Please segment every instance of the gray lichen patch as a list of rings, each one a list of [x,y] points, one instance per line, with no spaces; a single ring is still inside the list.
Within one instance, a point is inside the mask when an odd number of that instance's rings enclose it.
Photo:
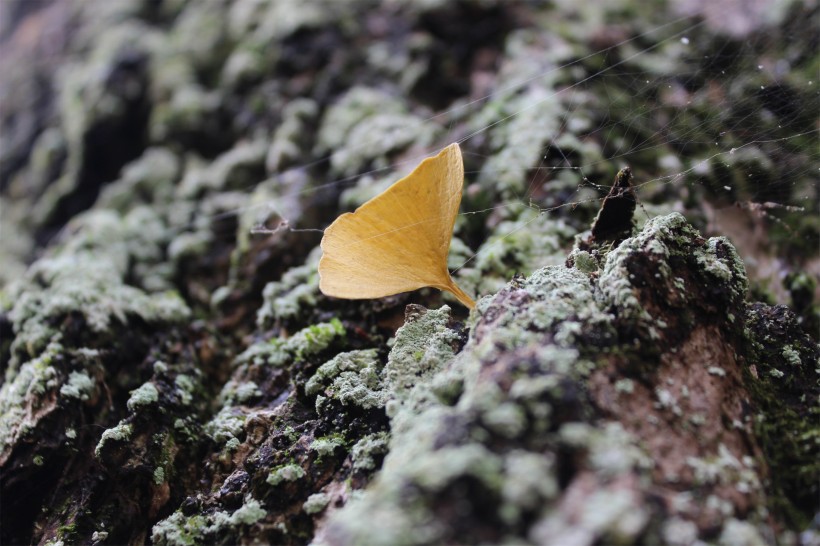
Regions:
[[[820,450],[816,440],[820,434],[820,408],[816,402],[820,396],[820,385],[817,380],[817,364],[820,360],[820,347],[801,329],[798,317],[784,306],[768,306],[760,303],[747,306],[745,329],[749,343],[748,366],[744,378],[757,410],[753,418],[753,428],[761,443],[771,469],[771,479],[775,485],[772,492],[772,506],[795,527],[806,526],[816,511],[816,499],[820,482]]]
[[[268,513],[257,499],[247,498],[244,504],[231,513],[224,511],[218,511],[205,515],[186,516],[180,512],[176,512],[153,526],[151,537],[153,544],[169,546],[184,546],[206,542],[214,541],[224,533],[234,530],[238,527],[252,525],[265,518]]]
[[[584,536],[584,542],[605,541],[632,542],[652,535],[652,529],[665,518],[650,501],[658,487],[673,505],[680,483],[689,483],[714,499],[707,507],[683,506],[674,514],[694,523],[698,537],[724,512],[764,514],[766,501],[756,476],[761,452],[745,443],[752,426],[740,413],[744,403],[740,364],[734,353],[739,327],[725,315],[713,333],[694,330],[690,337],[666,339],[666,353],[642,345],[661,342],[671,313],[711,313],[714,305],[698,300],[704,293],[723,298],[727,309],[741,315],[745,277],[726,241],[705,242],[678,214],[649,221],[642,231],[609,252],[601,275],[562,266],[544,268],[525,279],[514,279],[494,297],[481,299],[473,315],[469,342],[458,355],[451,351],[456,334],[445,329],[447,308],[436,311],[413,310],[397,336],[383,373],[397,397],[387,405],[392,435],[383,468],[361,495],[333,514],[319,535],[320,542],[349,543],[371,540],[381,543],[399,543],[408,535],[424,542],[498,540],[511,533],[537,543],[552,537]],[[657,305],[654,294],[666,286],[672,271],[683,273],[679,260],[685,260],[689,293],[667,306]],[[698,412],[738,420],[740,427],[726,432],[720,422],[687,427],[688,417]],[[456,398],[439,399],[434,394],[441,381],[461,385]],[[652,390],[614,370],[643,370],[640,381],[658,385]],[[460,516],[471,522],[471,530],[452,535]],[[437,346],[443,351],[429,367],[425,351]],[[724,375],[709,374],[710,361],[727,369]],[[652,264],[651,283],[644,280],[643,264]],[[375,531],[365,523],[375,517],[384,523]],[[644,361],[637,369],[629,367],[631,358]],[[633,336],[647,323],[657,328]],[[604,415],[614,420],[606,426],[598,420]],[[408,490],[416,491],[411,501],[405,498]],[[449,513],[446,523],[440,519],[442,511]],[[560,489],[574,493],[557,497]],[[714,275],[715,267],[729,274]]]
[[[318,247],[307,258],[305,264],[291,269],[284,273],[280,280],[268,283],[265,287],[263,292],[264,302],[257,312],[257,323],[259,327],[265,328],[308,313],[310,309],[316,305],[317,300],[320,296],[319,287],[319,278],[316,270],[321,253]]]
[[[235,363],[239,366],[258,366],[262,365],[274,367],[281,366],[291,359],[300,360],[316,354],[328,348],[330,344],[346,333],[344,327],[338,319],[334,319],[329,322],[312,325],[298,332],[285,340],[273,339],[267,342],[254,344],[237,357]]]
[[[266,480],[269,485],[276,486],[283,482],[292,482],[304,477],[305,473],[304,469],[300,466],[292,463],[290,463],[274,468],[276,469],[271,470]]]
[[[34,356],[51,340],[59,339],[60,334],[57,329],[47,325],[74,314],[81,316],[89,329],[103,337],[109,335],[112,328],[125,328],[130,318],[138,318],[150,324],[178,323],[188,318],[189,310],[178,294],[169,291],[150,293],[128,284],[123,280],[129,272],[130,259],[141,259],[148,263],[151,259],[145,252],[160,252],[152,227],[153,216],[137,218],[145,209],[137,209],[123,219],[114,212],[91,212],[73,226],[78,231],[59,252],[38,261],[30,268],[25,279],[8,289],[15,302],[10,314],[17,334],[11,348],[16,360]]]
[[[53,366],[55,359],[61,355],[64,349],[58,342],[51,342],[39,356],[24,363],[16,374],[10,374],[7,370],[7,376],[0,390],[0,453],[4,461],[9,455],[8,450],[13,447],[15,442],[35,428],[39,419],[30,419],[32,415],[43,414],[47,407],[53,407],[53,402],[46,403],[42,396],[59,385],[57,369]],[[84,392],[77,388],[77,392],[80,396]]]
[[[138,388],[132,391],[131,395],[127,402],[127,407],[131,412],[136,411],[142,407],[145,406],[156,403],[159,398],[159,392],[154,384],[149,382],[142,385]]]
[[[62,386],[60,390],[61,395],[80,399],[84,401],[89,399],[95,390],[96,384],[85,372],[75,372],[70,373],[67,383]]]
[[[365,87],[357,87],[352,89],[336,104],[329,109],[322,120],[318,138],[318,149],[322,152],[331,152],[331,164],[335,173],[347,175],[362,171],[369,164],[377,168],[385,168],[390,164],[389,155],[405,148],[411,144],[423,147],[430,145],[440,128],[433,124],[407,112],[401,101],[379,90]],[[377,139],[372,136],[377,134],[381,136]]]
[[[772,241],[767,250],[742,251],[749,264],[779,255],[816,257],[817,208],[812,173],[816,144],[814,105],[815,57],[795,54],[813,30],[807,3],[789,2],[757,22],[767,35],[726,45],[710,17],[680,40],[656,25],[670,13],[614,2],[601,7],[569,2],[349,1],[339,2],[91,0],[59,3],[18,0],[3,5],[3,58],[0,178],[0,265],[0,309],[0,364],[6,375],[0,391],[0,543],[183,544],[428,543],[723,544],[808,541],[818,493],[817,345],[799,331],[818,323],[810,269],[782,279],[800,318],[780,307],[745,305],[746,275],[728,239],[703,237],[672,211],[686,211],[689,222],[742,242],[714,221],[731,209]],[[465,192],[448,263],[460,285],[480,300],[475,311],[412,308],[403,321],[403,304],[450,302],[433,290],[353,302],[321,296],[315,269],[322,226],[385,189],[434,148],[460,141],[465,162]],[[567,253],[576,234],[588,228],[621,160],[635,171],[641,203],[630,238]],[[752,298],[775,290],[752,285]],[[734,8],[723,19],[743,22]],[[33,47],[22,63],[14,52]]]
[[[562,264],[566,258],[564,250],[571,242],[576,230],[559,218],[555,218],[536,209],[518,204],[512,204],[503,211],[505,218],[497,223],[491,233],[474,254],[469,249],[459,262],[450,262],[451,268],[459,268],[458,281],[477,294],[492,294],[499,291],[515,274],[527,276],[544,266]]]
[[[109,442],[125,442],[129,440],[133,433],[133,425],[123,422],[112,428],[105,430],[101,436],[100,440],[95,449],[95,454],[99,457]]]
[[[305,385],[305,393],[309,396],[317,396],[316,409],[319,414],[323,414],[323,408],[329,399],[336,400],[344,406],[357,406],[363,409],[384,407],[389,397],[379,376],[382,366],[376,350],[363,350],[340,354],[321,366]]]

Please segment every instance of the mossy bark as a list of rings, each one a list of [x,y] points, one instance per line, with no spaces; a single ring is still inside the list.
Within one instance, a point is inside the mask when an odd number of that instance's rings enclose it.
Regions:
[[[561,174],[549,179],[539,167],[567,159],[542,155],[556,141],[604,185],[620,168],[603,160],[606,145],[580,123],[565,124],[567,110],[583,121],[621,112],[618,103],[605,110],[594,86],[580,100],[559,92],[568,85],[553,65],[571,63],[586,76],[600,71],[585,35],[610,43],[606,29],[643,35],[652,25],[635,6],[624,5],[628,18],[603,29],[567,6],[514,3],[272,2],[94,1],[41,3],[31,12],[23,0],[2,5],[23,18],[1,45],[15,63],[0,118],[12,144],[3,147],[0,348],[4,377],[0,393],[0,542],[12,544],[221,544],[620,543],[769,543],[796,540],[814,516],[820,480],[816,323],[815,286],[806,272],[787,277],[795,309],[753,301],[761,285],[748,275],[734,244],[720,233],[705,234],[702,209],[722,174],[714,171],[682,197],[673,183],[651,193],[639,177],[658,172],[679,149],[640,153],[607,199]],[[460,285],[480,297],[471,313],[433,289],[371,301],[340,301],[320,294],[316,272],[320,228],[397,179],[396,163],[467,133],[465,209],[494,212],[457,218],[449,266]],[[709,84],[690,79],[702,109],[668,123],[661,117],[617,136],[625,139],[662,130],[700,144],[705,121],[732,120],[713,103],[715,84],[732,94],[757,84],[753,77]],[[766,42],[785,51],[811,14],[795,3],[793,18],[766,28]],[[497,66],[523,85],[490,84],[493,95],[470,111],[455,109]],[[809,173],[812,141],[791,141],[765,152]],[[64,46],[57,53],[26,33],[51,27]],[[732,39],[712,27],[690,38],[704,47]],[[759,125],[777,134],[778,119],[744,117],[737,134]],[[669,80],[686,64],[660,49]],[[812,213],[794,216],[798,233],[812,233]],[[811,61],[794,57],[794,73],[811,73]],[[547,33],[528,21],[565,20]],[[605,95],[629,96],[613,79]],[[529,188],[540,209],[519,198]],[[475,128],[508,117],[485,134]],[[801,237],[782,243],[797,253]],[[533,69],[552,77],[526,80]],[[675,201],[687,214],[668,213]]]

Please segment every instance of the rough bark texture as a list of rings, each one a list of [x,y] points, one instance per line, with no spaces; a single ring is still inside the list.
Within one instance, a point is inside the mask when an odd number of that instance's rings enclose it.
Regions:
[[[797,260],[783,282],[792,307],[754,301],[765,292],[728,238],[709,233],[702,210],[726,175],[717,163],[682,195],[673,183],[642,194],[637,214],[628,171],[602,161],[606,140],[657,132],[686,134],[693,164],[712,150],[697,150],[705,120],[743,130],[772,131],[760,153],[794,172],[813,173],[816,137],[777,147],[778,123],[788,116],[789,135],[813,128],[814,114],[792,116],[784,104],[811,100],[784,81],[781,100],[764,115],[720,110],[758,83],[737,76],[729,87],[711,64],[687,80],[692,100],[703,107],[691,116],[646,118],[649,128],[616,123],[605,140],[583,123],[565,124],[567,109],[582,122],[622,111],[600,98],[618,95],[612,82],[571,95],[557,92],[605,66],[586,55],[653,27],[639,6],[613,6],[609,25],[570,5],[515,2],[348,2],[168,1],[8,2],[2,3],[2,98],[0,356],[5,377],[0,390],[0,541],[4,544],[398,544],[483,543],[586,544],[811,543],[820,485],[820,444],[816,285]],[[390,167],[509,115],[509,121],[466,140],[466,211],[507,204],[488,215],[459,217],[451,250],[454,268],[478,252],[457,274],[459,284],[482,298],[470,314],[434,290],[357,303],[326,298],[317,290],[318,234],[312,231],[380,191],[400,175]],[[771,50],[787,56],[794,41],[816,39],[810,8],[798,3],[782,21],[766,21],[752,8],[731,33],[713,21],[690,34],[693,45],[729,55],[740,41],[764,35]],[[592,224],[605,193],[577,194],[577,180],[542,174],[570,153],[600,184],[621,183]],[[791,254],[815,260],[816,210],[791,217],[794,230],[778,242]],[[681,151],[668,143],[634,158],[635,185]],[[686,62],[660,49],[666,77],[687,70]],[[662,113],[674,108],[657,92],[642,99]],[[793,74],[812,73],[812,60],[793,55]],[[790,186],[796,195],[816,190],[809,175]],[[493,93],[470,112],[451,107]],[[738,192],[761,197],[767,188],[738,185]],[[529,186],[541,210],[519,199]],[[751,59],[727,59],[742,75]],[[560,139],[563,156],[542,154]],[[683,1],[683,13],[696,13],[699,3]],[[550,72],[568,62],[578,73]],[[716,87],[731,96],[713,104]],[[760,94],[760,111],[775,98]]]

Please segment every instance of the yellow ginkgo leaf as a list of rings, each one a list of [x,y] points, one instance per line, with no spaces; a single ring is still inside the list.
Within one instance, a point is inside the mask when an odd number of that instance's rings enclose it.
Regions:
[[[434,157],[426,158],[408,175],[351,213],[342,214],[325,230],[321,245],[323,255],[319,263],[320,289],[326,295],[349,299],[378,298],[429,286],[452,292],[460,302],[472,309],[475,303],[452,279],[447,268],[447,260],[453,228],[462,195],[463,165],[460,148],[455,142]]]

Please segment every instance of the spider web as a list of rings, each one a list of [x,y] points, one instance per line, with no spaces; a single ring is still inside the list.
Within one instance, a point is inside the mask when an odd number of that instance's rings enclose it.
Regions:
[[[627,165],[632,168],[644,218],[679,210],[708,235],[728,235],[745,259],[758,296],[789,302],[782,280],[787,274],[804,269],[817,276],[817,223],[818,95],[811,71],[817,61],[809,43],[817,37],[806,22],[812,20],[793,5],[791,11],[755,4],[750,14],[747,5],[735,5],[733,13],[743,20],[726,27],[725,16],[691,2],[672,14],[659,14],[660,23],[647,29],[616,13],[598,13],[608,19],[589,40],[589,5],[579,7],[577,20],[544,27],[526,26],[507,35],[504,57],[484,88],[424,121],[449,135],[441,142],[460,141],[468,165],[463,216],[481,216],[481,221],[463,220],[457,227],[450,267],[480,294],[498,289],[513,272],[527,274],[544,265],[560,263],[575,234],[586,229],[617,171]],[[419,154],[356,177],[357,187],[342,194],[342,202],[351,209],[405,173],[425,154]],[[351,185],[348,176],[323,185],[319,189]],[[330,153],[332,161],[351,150]]]
[[[812,279],[820,273],[818,226],[818,8],[814,2],[723,1],[682,0],[666,6],[660,3],[561,1],[403,3],[389,0],[381,2],[314,3],[308,19],[273,47],[267,40],[256,44],[263,51],[280,48],[276,76],[232,90],[225,101],[234,105],[234,149],[214,153],[196,142],[214,135],[169,134],[152,126],[152,145],[173,147],[189,158],[176,194],[188,195],[185,203],[162,212],[176,237],[212,244],[223,221],[238,218],[240,231],[228,237],[232,246],[302,234],[301,245],[318,246],[320,234],[337,214],[356,207],[411,171],[417,163],[453,141],[460,142],[465,160],[465,193],[448,264],[475,294],[491,294],[514,275],[563,261],[576,236],[588,228],[617,171],[626,165],[632,169],[640,203],[637,222],[676,210],[707,235],[728,235],[745,260],[757,297],[789,304],[788,277],[806,271]],[[215,43],[251,43],[268,22],[284,24],[280,11],[285,3],[240,2],[222,7],[230,30]],[[232,184],[230,191],[208,186],[208,176],[222,168],[228,155],[257,154],[257,139],[267,151],[266,172]],[[165,23],[171,31],[193,24],[187,14],[200,9],[190,3]],[[221,84],[211,75],[197,74],[200,96]],[[230,55],[213,73],[224,75],[244,66]],[[181,42],[172,53],[207,59]],[[333,69],[333,55],[340,51],[354,62]],[[262,97],[272,97],[257,116],[246,113]],[[196,128],[206,133],[216,125],[205,113]],[[176,103],[158,94],[154,111]]]

